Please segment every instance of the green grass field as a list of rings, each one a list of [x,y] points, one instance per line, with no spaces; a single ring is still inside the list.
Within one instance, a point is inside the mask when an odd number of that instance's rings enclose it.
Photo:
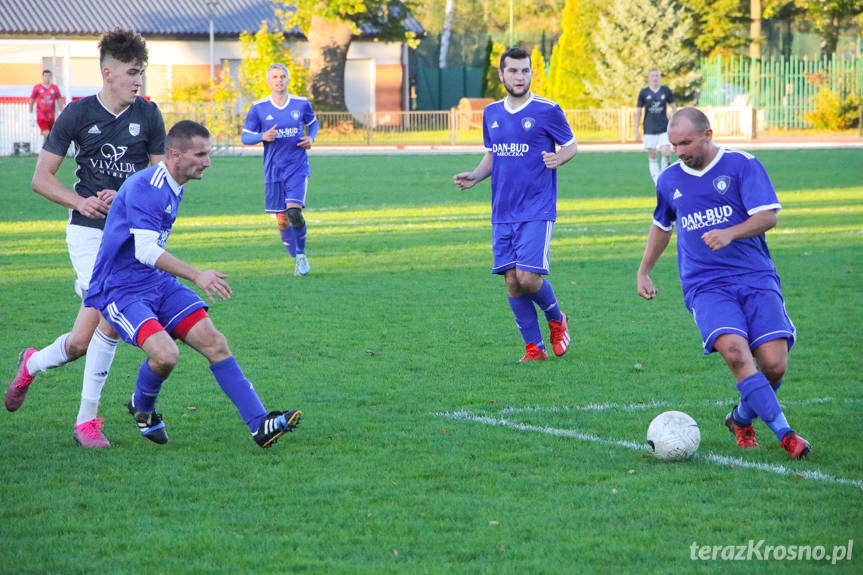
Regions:
[[[168,249],[193,264],[227,273],[235,295],[209,312],[269,409],[302,408],[303,426],[267,451],[259,449],[199,355],[186,347],[158,402],[172,439],[162,447],[142,439],[122,404],[133,390],[142,351],[121,345],[104,393],[101,410],[111,450],[86,450],[75,445],[71,431],[79,400],[83,361],[39,375],[21,411],[0,413],[0,573],[248,574],[253,573],[863,573],[863,441],[859,416],[863,403],[863,177],[863,150],[758,151],[785,206],[768,239],[799,336],[780,397],[790,421],[814,446],[807,461],[790,462],[765,426],[756,424],[761,448],[742,452],[721,422],[736,395],[733,379],[719,356],[702,357],[698,332],[682,303],[674,252],[669,249],[652,275],[661,293],[651,303],[636,297],[635,275],[651,220],[653,197],[644,153],[583,153],[560,171],[560,216],[552,248],[552,282],[569,320],[574,342],[566,357],[519,366],[522,349],[500,278],[490,275],[489,185],[459,193],[450,176],[475,165],[479,156],[314,157],[308,207],[310,276],[295,279],[272,220],[263,214],[261,158],[216,158],[202,182],[190,182]],[[64,240],[65,211],[29,191],[34,159],[1,158],[3,211],[0,220],[0,388],[10,382],[21,347],[44,347],[69,328],[78,306]],[[698,420],[703,441],[695,460],[676,464],[659,463],[642,447],[648,422],[665,409],[681,409]],[[691,559],[693,546],[747,546],[751,540],[763,556],[766,546],[782,546],[785,560],[724,561]],[[822,560],[787,560],[792,546],[824,547]],[[825,559],[853,539],[852,560]],[[69,160],[61,177],[73,181]]]

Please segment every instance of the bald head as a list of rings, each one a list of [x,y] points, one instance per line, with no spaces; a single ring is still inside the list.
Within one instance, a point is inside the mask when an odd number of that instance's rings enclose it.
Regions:
[[[678,110],[672,117],[669,124],[669,129],[676,125],[682,121],[688,121],[692,128],[698,132],[703,132],[710,129],[710,124],[706,115],[695,107],[685,107]]]

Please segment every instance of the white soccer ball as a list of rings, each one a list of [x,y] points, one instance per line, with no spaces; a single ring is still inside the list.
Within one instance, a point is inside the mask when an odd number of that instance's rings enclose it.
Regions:
[[[678,411],[666,411],[655,417],[651,422],[647,430],[647,442],[656,458],[665,461],[680,461],[689,459],[694,455],[700,444],[700,432],[696,421],[685,413]]]

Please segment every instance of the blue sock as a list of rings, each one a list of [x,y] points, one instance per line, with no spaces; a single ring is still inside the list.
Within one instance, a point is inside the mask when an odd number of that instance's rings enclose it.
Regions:
[[[547,321],[562,321],[563,316],[558,304],[555,294],[550,282],[543,278],[542,284],[539,290],[532,294],[525,295],[534,302],[543,310]]]
[[[735,409],[733,417],[737,423],[743,426],[751,425],[752,421],[756,416],[755,412],[751,408],[747,402],[741,398],[740,401]]]
[[[252,432],[257,431],[267,412],[256,393],[251,383],[244,374],[233,356],[222,361],[211,365],[210,368],[222,390],[234,404],[244,421]]]
[[[148,363],[149,359],[145,359],[139,370],[134,396],[134,405],[136,410],[140,412],[151,412],[155,411],[155,404],[162,384],[167,379],[154,373],[149,367]]]
[[[526,345],[534,343],[541,349],[545,349],[539,325],[536,311],[533,301],[526,296],[517,298],[509,297],[509,302],[516,319],[516,323]]]
[[[296,253],[301,254],[305,254],[307,227],[305,224],[300,228],[293,228],[296,240]]]
[[[296,243],[295,239],[294,228],[290,226],[284,229],[279,229],[282,242],[292,258],[296,257]]]
[[[775,392],[766,378],[761,372],[757,373],[745,379],[737,384],[742,398],[749,406],[775,434],[780,442],[788,432],[793,431],[789,426],[776,397]]]

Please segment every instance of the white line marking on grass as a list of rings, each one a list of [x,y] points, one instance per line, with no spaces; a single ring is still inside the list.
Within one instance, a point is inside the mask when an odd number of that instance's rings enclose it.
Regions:
[[[469,411],[456,411],[454,412],[435,412],[434,415],[457,421],[480,423],[491,426],[507,427],[519,431],[530,431],[558,437],[569,437],[608,446],[619,447],[642,452],[651,452],[646,444],[632,441],[608,439],[589,433],[581,432],[576,430],[532,425],[484,415],[479,415]],[[811,480],[852,486],[863,490],[863,480],[839,478],[816,470],[798,470],[775,464],[751,462],[741,458],[721,455],[711,452],[696,454],[693,459],[728,467],[729,466],[759,470],[785,476],[794,476]],[[533,411],[574,411],[590,409],[592,406],[576,406],[576,408],[529,408]],[[815,400],[803,400],[812,403],[830,401],[829,397]],[[649,404],[636,404],[647,406]]]
[[[503,408],[498,412],[502,415],[511,415],[521,413],[541,412],[548,413],[585,412],[598,412],[612,410],[617,410],[629,412],[657,408],[670,408],[679,409],[693,407],[713,407],[732,406],[737,404],[736,400],[725,399],[721,400],[710,400],[692,403],[687,403],[660,401],[654,400],[644,403],[622,404],[612,403],[590,404],[578,406],[562,406],[542,407],[538,406],[516,407]],[[782,401],[782,406],[802,406],[827,403],[838,401],[830,397]],[[837,400],[841,403],[859,403],[863,400],[855,398]]]

